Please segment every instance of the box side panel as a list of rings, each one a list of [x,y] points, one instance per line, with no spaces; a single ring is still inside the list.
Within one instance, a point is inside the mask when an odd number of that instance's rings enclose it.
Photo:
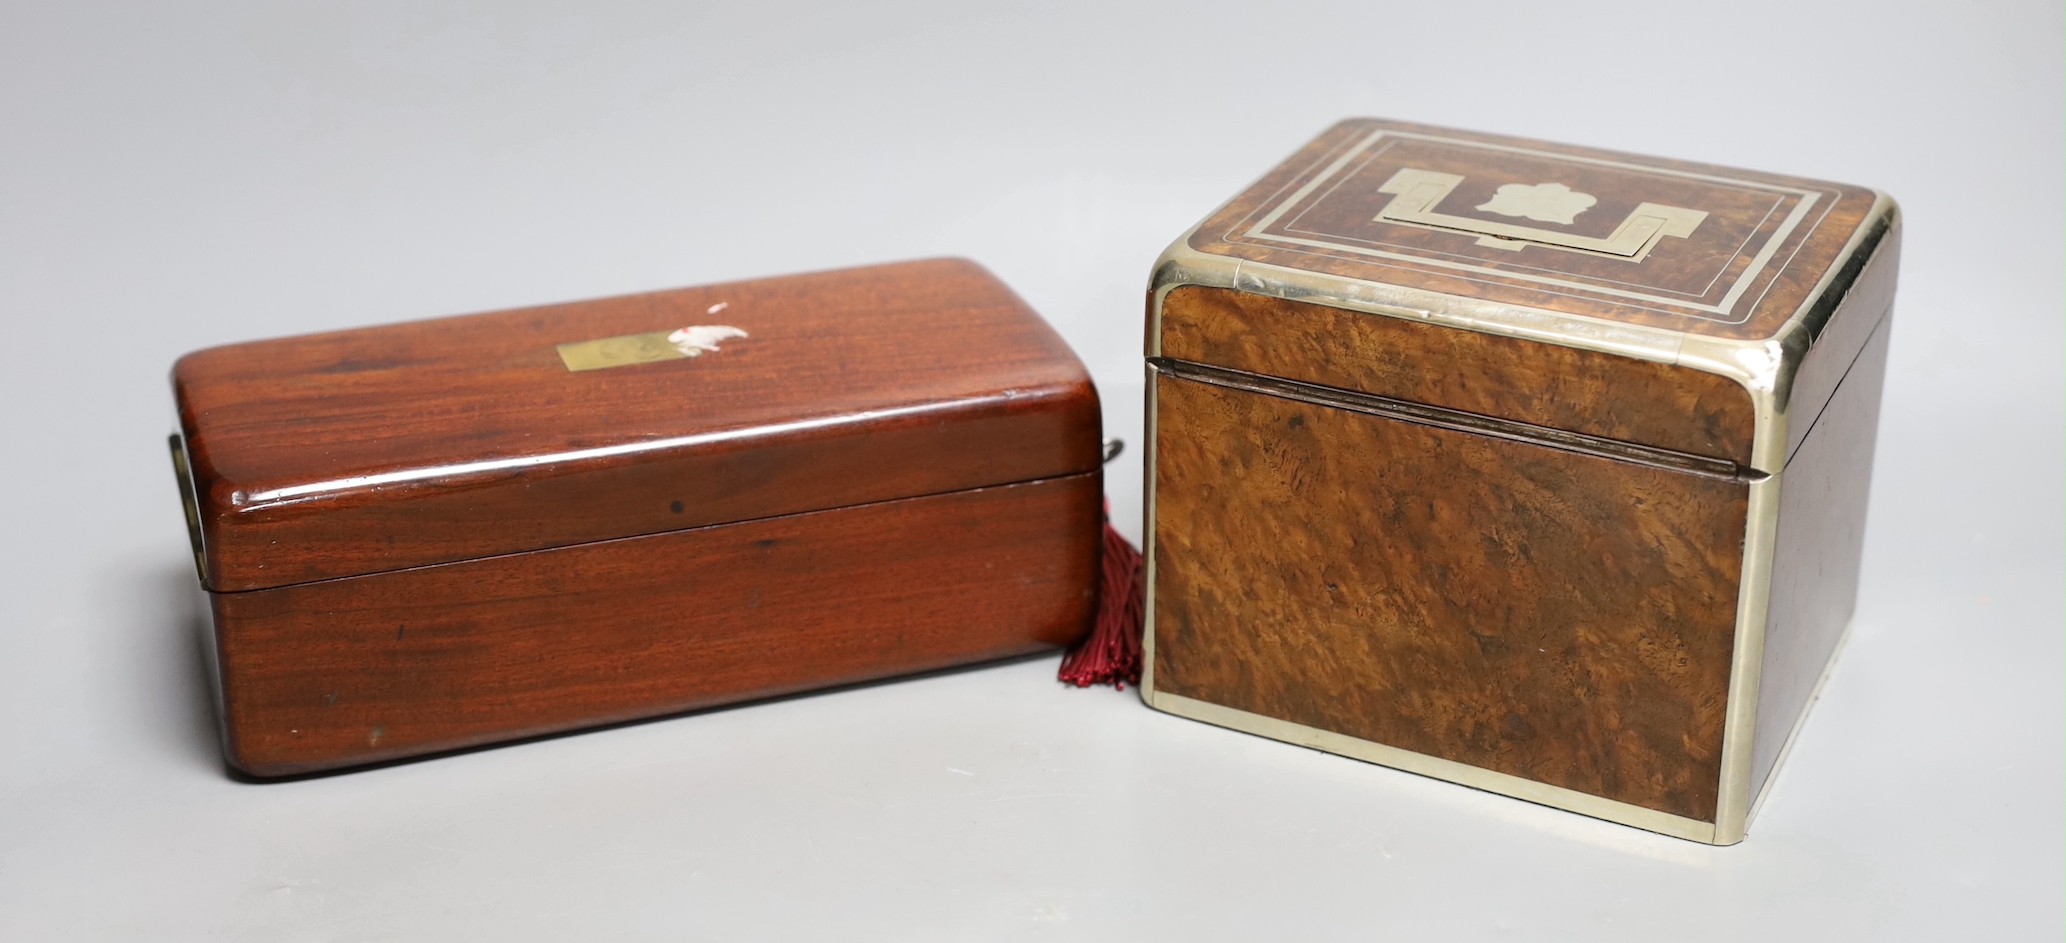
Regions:
[[[1747,499],[1745,483],[1444,429],[1162,375],[1156,379],[1153,625],[1153,690],[1701,821],[1713,822]]]
[[[256,775],[286,775],[386,760],[1000,658],[1066,645],[1087,630],[1094,604],[1101,474],[1092,474],[251,592],[214,594],[230,762]]]
[[[1754,407],[1744,387],[1726,377],[1689,368],[1226,289],[1188,286],[1174,289],[1162,300],[1160,351],[1166,357],[1432,405],[1748,464],[1754,431]]]
[[[1829,663],[1854,610],[1862,550],[1867,497],[1892,320],[1882,317],[1780,475],[1778,525],[1752,750],[1751,783],[1756,794],[1764,792]]]

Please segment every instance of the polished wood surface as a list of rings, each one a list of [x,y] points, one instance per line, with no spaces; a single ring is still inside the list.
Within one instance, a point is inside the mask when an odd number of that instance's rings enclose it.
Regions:
[[[1372,119],[1351,119],[1326,131],[1210,217],[1189,241],[1200,252],[1460,296],[1719,337],[1755,339],[1770,337],[1801,307],[1869,213],[1877,196],[1867,188],[1480,133]],[[1707,213],[1689,236],[1661,238],[1641,260],[1531,245],[1487,246],[1476,235],[1377,219],[1394,196],[1381,190],[1395,172],[1409,168],[1462,176],[1463,181],[1434,208],[1444,215],[1599,238],[1645,202]],[[1569,224],[1511,216],[1486,209],[1500,186],[1558,183],[1597,199]]]
[[[1164,296],[1160,313],[1161,351],[1166,357],[1366,393],[1749,464],[1755,414],[1747,390],[1726,377],[1676,366],[1225,289],[1183,285]]]
[[[1100,416],[1090,378],[1059,336],[1005,286],[970,261],[934,260],[712,286],[235,345],[189,354],[173,370],[178,409],[196,483],[211,589],[248,590],[1084,472],[1098,467]],[[699,325],[734,326],[748,333],[696,358],[578,372],[563,366],[556,345]]]
[[[1155,380],[1154,689],[1701,820],[1714,819],[1748,491],[1744,483],[1383,418],[1162,375]]]
[[[264,590],[212,594],[220,662],[226,751],[233,765],[254,775],[273,776],[330,769],[1035,652],[1069,644],[1087,630],[1094,603],[1102,474],[1092,472],[1046,481],[908,499]]]

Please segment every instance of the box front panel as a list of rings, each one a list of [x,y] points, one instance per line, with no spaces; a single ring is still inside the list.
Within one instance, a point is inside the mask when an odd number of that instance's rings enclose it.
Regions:
[[[226,742],[232,764],[258,775],[283,775],[373,762],[1001,658],[1066,645],[1087,630],[1095,598],[1101,473],[1088,474],[267,590],[214,594]]]
[[[1161,374],[1155,379],[1153,689],[1701,821],[1714,820],[1748,493],[1745,483],[1363,413]]]

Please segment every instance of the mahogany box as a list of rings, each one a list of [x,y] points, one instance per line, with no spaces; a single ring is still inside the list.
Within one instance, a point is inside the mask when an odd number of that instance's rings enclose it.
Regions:
[[[1738,842],[1837,646],[1853,608],[1900,236],[1895,203],[1868,188],[1372,119],[1334,126],[1175,242],[1155,266],[1149,303],[1149,604],[1144,699],[1169,712],[1706,843]]]
[[[936,260],[722,285],[234,345],[186,355],[172,371],[180,428],[172,440],[202,582],[211,600],[222,734],[229,763],[248,774],[274,776],[356,765],[1064,647],[1090,628],[1101,521],[1100,405],[1087,373],[1059,336],[1005,286],[972,262]]]

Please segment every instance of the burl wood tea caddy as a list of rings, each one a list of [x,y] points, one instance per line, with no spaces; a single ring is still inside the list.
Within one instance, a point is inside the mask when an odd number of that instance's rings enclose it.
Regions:
[[[1087,372],[1058,335],[999,281],[971,262],[940,260],[780,278],[235,345],[187,355],[173,371],[180,427],[172,442],[213,622],[224,744],[232,765],[264,777],[331,769],[1052,649],[1079,639],[1091,625],[1099,561],[1102,449],[1098,400]]]
[[[1737,843],[1838,644],[1854,605],[1868,482],[1897,270],[1899,215],[1888,197],[1864,188],[1379,120],[1350,120],[1327,131],[1175,243],[1156,264],[1149,305],[1149,602],[1144,699],[1161,710],[1697,841]]]

